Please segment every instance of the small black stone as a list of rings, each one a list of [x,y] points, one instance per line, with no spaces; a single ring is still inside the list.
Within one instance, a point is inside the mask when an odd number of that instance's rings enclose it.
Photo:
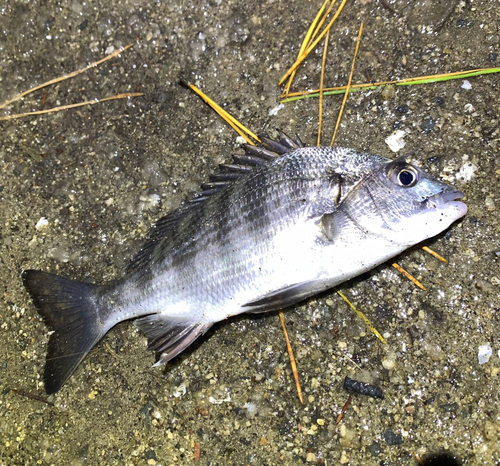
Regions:
[[[459,19],[458,21],[457,19],[456,26],[458,28],[464,28],[462,27],[472,28],[473,26],[473,21],[465,19]]]
[[[421,130],[425,133],[429,133],[429,132],[433,131],[435,125],[435,121],[433,119],[429,118],[427,119],[425,119],[420,126]]]
[[[409,110],[409,109],[408,105],[405,105],[405,104],[398,107],[397,106],[397,110],[398,112],[403,114],[408,112]]]
[[[390,445],[397,445],[402,444],[403,441],[401,436],[394,434],[391,429],[387,429],[384,433],[384,438],[387,444]]]
[[[497,60],[498,56],[498,54],[496,53],[490,53],[489,56],[489,61],[491,62],[495,62]]]
[[[381,452],[381,448],[379,444],[375,443],[373,443],[370,448],[371,455],[374,457],[378,456]]]
[[[344,381],[343,388],[348,391],[380,399],[384,399],[383,393],[382,389],[376,386],[366,383],[354,380],[346,376]]]
[[[397,121],[396,120],[393,124],[393,128],[394,130],[399,129],[400,129],[402,125],[401,126],[401,122]]]
[[[444,98],[438,96],[434,99],[434,103],[438,106],[441,107],[443,106],[445,102]]]
[[[439,407],[445,412],[450,412],[457,413],[459,409],[459,407],[458,403],[454,402],[450,403],[448,403],[440,405]]]
[[[87,28],[88,24],[88,19],[86,19],[78,26],[80,30],[80,31],[84,31]]]

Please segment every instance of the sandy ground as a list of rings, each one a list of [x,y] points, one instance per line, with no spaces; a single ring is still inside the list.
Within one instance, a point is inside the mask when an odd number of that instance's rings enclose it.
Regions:
[[[118,326],[91,352],[64,388],[45,403],[21,394],[44,396],[42,378],[48,333],[18,278],[23,268],[37,268],[100,283],[120,276],[153,222],[194,193],[219,164],[240,151],[235,133],[192,93],[177,85],[180,78],[192,81],[252,130],[273,132],[277,126],[313,145],[317,141],[318,99],[289,103],[278,111],[277,81],[294,60],[304,33],[319,7],[319,2],[289,1],[77,1],[41,2],[0,0],[0,101],[43,82],[82,67],[132,42],[133,48],[98,68],[40,92],[4,110],[10,114],[129,92],[143,92],[145,97],[106,103],[50,115],[0,123],[0,297],[0,465],[194,465],[194,452],[199,448],[199,465],[287,464],[418,465],[417,457],[442,456],[432,464],[490,465],[500,462],[498,389],[500,365],[499,317],[500,191],[498,75],[395,89],[393,96],[376,91],[351,95],[336,143],[394,157],[384,141],[395,129],[406,130],[404,151],[417,150],[413,158],[430,173],[452,183],[467,194],[468,217],[428,245],[450,260],[446,266],[417,248],[397,260],[426,285],[422,292],[387,265],[341,288],[374,322],[389,344],[381,344],[333,291],[285,312],[305,397],[304,406],[298,401],[278,315],[242,316],[218,325],[165,369],[151,369],[156,357],[145,350],[146,338],[130,323]],[[383,2],[366,0],[348,3],[332,33],[325,75],[326,85],[345,85],[360,21],[364,21],[364,34],[353,82],[376,81],[495,66],[500,62],[499,2],[468,0],[460,3],[439,32],[432,32],[450,2],[387,0]],[[374,382],[384,390],[384,401],[355,395],[340,427],[334,421],[349,395],[341,388],[344,376]],[[297,76],[295,89],[318,88],[322,43]],[[324,106],[324,144],[330,139],[342,97],[327,97]],[[478,348],[487,345],[493,350],[489,361],[479,365]]]

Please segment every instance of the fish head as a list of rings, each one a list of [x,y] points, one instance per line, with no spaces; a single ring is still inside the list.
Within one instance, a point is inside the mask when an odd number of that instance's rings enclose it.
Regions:
[[[437,235],[446,229],[454,222],[466,214],[467,206],[459,200],[465,196],[462,192],[436,179],[417,167],[409,163],[403,157],[383,164],[379,169],[375,170],[359,182],[357,186],[346,196],[344,208],[349,211],[349,216],[364,230],[373,234],[380,235],[395,243],[403,245],[413,245]]]

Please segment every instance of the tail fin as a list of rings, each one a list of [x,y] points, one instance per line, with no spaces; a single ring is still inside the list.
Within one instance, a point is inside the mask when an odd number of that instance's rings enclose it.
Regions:
[[[34,270],[27,270],[22,273],[23,283],[30,295],[39,313],[52,333],[49,340],[44,375],[45,389],[47,394],[56,393],[72,374],[83,359],[97,342],[102,338],[109,328],[99,318],[99,313],[95,303],[95,292],[98,286],[84,283],[48,273]]]

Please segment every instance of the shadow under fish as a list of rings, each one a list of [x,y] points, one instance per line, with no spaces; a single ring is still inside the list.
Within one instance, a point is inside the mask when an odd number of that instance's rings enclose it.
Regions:
[[[260,146],[245,146],[245,154],[235,156],[232,164],[221,165],[220,173],[214,176],[191,201],[159,220],[123,278],[103,285],[83,283],[41,271],[27,270],[22,273],[23,282],[43,320],[52,332],[49,339],[44,376],[45,389],[48,394],[58,391],[92,348],[111,328],[120,322],[131,319],[148,337],[148,349],[162,353],[156,366],[164,364],[181,352],[215,323],[237,314],[266,312],[284,308],[366,272],[414,245],[440,233],[467,212],[462,193],[405,161],[404,157],[392,160],[380,156],[339,147],[304,147],[299,139],[293,140],[281,132],[279,142],[264,136]]]

